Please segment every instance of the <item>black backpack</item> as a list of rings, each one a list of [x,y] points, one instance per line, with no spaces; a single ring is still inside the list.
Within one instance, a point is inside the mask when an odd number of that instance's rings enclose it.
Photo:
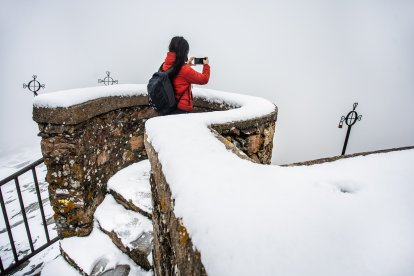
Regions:
[[[177,106],[174,90],[170,79],[168,75],[172,70],[172,67],[163,73],[162,68],[162,64],[158,71],[159,72],[154,73],[147,85],[149,105],[162,115],[165,115],[175,110]]]

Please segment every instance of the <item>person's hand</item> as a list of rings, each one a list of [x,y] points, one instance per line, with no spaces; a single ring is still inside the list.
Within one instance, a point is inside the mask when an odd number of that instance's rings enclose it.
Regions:
[[[193,61],[195,57],[190,57],[187,63],[188,65],[192,66],[196,65],[193,63]]]
[[[209,64],[209,60],[207,56],[204,60],[203,58],[203,64]]]

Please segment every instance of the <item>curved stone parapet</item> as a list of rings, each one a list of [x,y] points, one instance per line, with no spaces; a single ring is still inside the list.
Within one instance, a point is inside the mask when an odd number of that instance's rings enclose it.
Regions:
[[[202,176],[196,170],[203,170],[212,176],[216,174],[216,181],[224,185],[228,184],[229,179],[220,177],[221,172],[212,170],[209,165],[219,161],[220,155],[215,156],[214,151],[218,151],[222,153],[231,152],[228,156],[237,156],[252,163],[270,164],[277,113],[277,107],[266,100],[254,97],[204,89],[198,89],[195,94],[198,99],[205,103],[216,102],[226,106],[222,111],[207,113],[164,117],[147,123],[145,145],[151,164],[152,172],[151,185],[153,197],[154,253],[154,268],[157,275],[207,275],[206,270],[202,261],[203,252],[199,252],[192,240],[192,232],[186,228],[186,217],[175,209],[177,202],[175,188],[180,184],[178,178],[184,179],[188,177],[186,183],[193,187],[199,185]],[[174,153],[165,150],[166,143],[165,138],[174,141],[186,140],[178,145],[169,147]],[[213,154],[209,149],[212,143],[216,145],[218,140],[224,144],[223,148],[213,146]],[[182,186],[178,189],[186,189]],[[201,138],[204,142],[199,143]],[[200,162],[200,166],[195,165]]]
[[[154,241],[154,269],[157,275],[334,275],[346,273],[350,275],[375,274],[385,271],[395,273],[402,271],[400,267],[376,261],[379,253],[386,259],[393,258],[396,249],[400,257],[408,258],[412,256],[404,245],[413,243],[412,235],[406,229],[414,224],[411,212],[413,207],[412,186],[414,151],[409,147],[404,150],[387,152],[383,151],[368,155],[360,154],[353,158],[333,158],[305,163],[312,166],[273,166],[268,164],[266,149],[273,137],[277,108],[266,100],[247,96],[208,90],[198,90],[197,95],[212,99],[220,99],[237,108],[207,113],[154,118],[146,122],[145,144],[152,168],[152,178]],[[405,272],[412,268],[412,263],[408,259],[402,263]]]
[[[34,118],[39,124],[43,152],[48,169],[47,177],[51,200],[60,236],[86,235],[92,230],[93,214],[107,192],[106,181],[116,172],[133,162],[148,158],[151,164],[152,215],[154,235],[153,264],[156,275],[336,275],[397,274],[403,271],[412,271],[413,238],[411,229],[414,224],[412,213],[414,199],[412,189],[414,151],[411,146],[404,150],[357,154],[349,158],[335,157],[283,166],[264,165],[270,164],[277,111],[276,106],[264,99],[244,95],[194,88],[195,113],[170,116],[159,116],[147,105],[145,85],[120,85],[62,92],[36,97],[34,107]]]
[[[404,150],[357,154],[349,158],[336,157],[283,166],[270,166],[277,111],[276,106],[265,99],[243,95],[205,89],[194,89],[195,113],[170,116],[159,116],[147,105],[145,85],[120,85],[62,92],[36,97],[34,107],[34,118],[39,124],[43,153],[48,170],[47,176],[51,200],[60,237],[87,235],[92,230],[93,214],[107,192],[106,182],[114,173],[132,163],[148,157],[151,164],[152,221],[154,238],[153,268],[156,275],[334,275],[398,274],[402,271],[412,271],[412,254],[414,241],[412,235],[414,199],[412,188],[414,152],[411,146]],[[398,255],[399,262],[382,260],[393,260]]]
[[[60,237],[81,236],[88,235],[93,229],[93,213],[105,197],[107,180],[118,171],[135,162],[148,158],[144,143],[145,123],[149,119],[159,115],[148,105],[146,85],[115,85],[104,87],[98,87],[61,91],[54,93],[40,95],[34,99],[33,120],[37,122],[40,130],[42,154],[48,169],[46,179],[49,184],[49,192],[58,232]],[[228,120],[224,123],[217,122],[211,124],[211,131],[234,153],[253,162],[270,163],[272,150],[272,145],[276,116],[276,106],[271,105],[270,111],[261,116],[247,118],[243,120]],[[195,112],[222,111],[242,108],[226,93],[195,89],[194,96]]]

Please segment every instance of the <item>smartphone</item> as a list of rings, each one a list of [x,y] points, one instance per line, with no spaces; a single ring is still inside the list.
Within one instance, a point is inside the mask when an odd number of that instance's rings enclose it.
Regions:
[[[195,65],[199,64],[203,64],[203,60],[206,58],[194,58],[194,63]]]

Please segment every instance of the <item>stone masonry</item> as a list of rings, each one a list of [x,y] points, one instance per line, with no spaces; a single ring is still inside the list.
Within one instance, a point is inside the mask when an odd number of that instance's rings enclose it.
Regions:
[[[50,201],[54,211],[58,233],[61,238],[73,236],[87,236],[92,230],[94,212],[105,196],[107,180],[120,170],[135,162],[149,158],[151,165],[151,187],[153,207],[154,246],[153,253],[154,272],[158,275],[207,275],[201,260],[201,253],[194,248],[190,236],[180,218],[174,215],[174,203],[169,186],[165,179],[157,153],[145,139],[145,123],[149,118],[159,115],[148,104],[146,96],[134,96],[132,97],[116,97],[102,98],[67,108],[42,108],[34,107],[33,118],[39,125],[42,153],[48,170],[46,179],[49,184]],[[275,106],[275,111],[263,117],[211,126],[211,131],[225,144],[226,148],[240,157],[257,163],[270,164],[277,111]],[[200,98],[195,98],[195,112],[203,112],[238,108],[224,103],[212,103]]]
[[[48,169],[46,179],[49,184],[49,193],[51,204],[55,213],[54,217],[60,237],[84,236],[89,234],[93,226],[93,215],[96,208],[105,197],[107,180],[119,170],[133,163],[147,158],[143,140],[145,120],[157,115],[153,109],[147,106],[136,106],[118,109],[104,113],[91,118],[85,117],[75,124],[41,122],[42,117],[47,110],[42,113],[38,110],[34,111],[34,119],[38,121],[40,131],[39,135],[42,136],[41,148],[44,159]],[[83,113],[80,108],[72,108],[73,113]],[[67,113],[68,109],[63,110]],[[52,117],[56,120],[56,116]]]
[[[147,139],[144,139],[147,152],[151,165],[151,186],[153,206],[153,212],[152,216],[153,222],[154,243],[153,254],[155,275],[207,275],[201,260],[201,253],[192,244],[191,237],[181,219],[174,214],[174,203],[168,183],[166,181],[157,153]],[[267,116],[246,121],[234,122],[228,124],[216,125],[211,126],[211,129],[218,139],[224,143],[227,149],[231,151],[240,157],[257,163],[270,164],[276,118],[276,111]]]

